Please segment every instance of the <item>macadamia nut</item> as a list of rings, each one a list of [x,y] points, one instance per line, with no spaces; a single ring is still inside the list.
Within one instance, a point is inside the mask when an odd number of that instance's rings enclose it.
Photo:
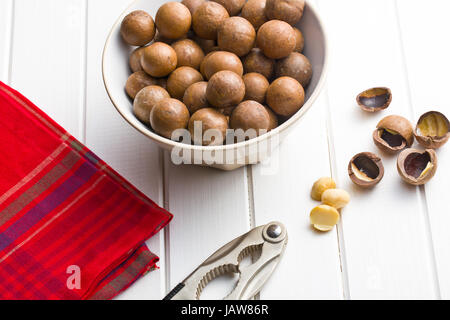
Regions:
[[[168,2],[161,6],[156,15],[155,22],[159,32],[161,36],[170,39],[179,39],[186,35],[191,27],[192,19],[191,14],[189,10],[186,6],[179,2]]]
[[[230,16],[235,16],[239,14],[244,5],[246,1],[247,0],[211,0],[218,3],[224,7],[226,9]]]
[[[339,221],[340,217],[339,213],[336,208],[326,205],[321,205],[316,207],[311,211],[310,216],[310,221],[314,228],[320,231],[325,232],[330,231],[336,226]]]
[[[125,42],[131,45],[136,46],[143,46],[147,44],[152,41],[155,36],[156,30],[154,21],[152,17],[146,12],[141,10],[137,10],[132,12],[126,16],[122,22],[121,27],[121,35]]]
[[[170,98],[169,94],[163,87],[157,86],[151,85],[153,86],[148,86],[142,89],[136,96],[133,106],[133,111],[136,117],[142,122],[150,126],[150,114],[152,109],[156,103],[166,98]]]
[[[221,5],[215,2],[207,1],[196,10],[193,17],[193,28],[196,34],[200,37],[204,39],[213,40],[217,40],[217,34],[218,28],[224,23],[222,22],[226,19],[230,17],[226,9]]]
[[[251,50],[254,46],[256,37],[256,32],[252,24],[245,19],[241,17],[230,17],[223,22],[222,26],[219,27],[218,32],[218,44],[221,50],[228,51],[233,53],[240,57],[247,55]]]
[[[266,0],[248,0],[244,7],[243,8],[241,14],[242,17],[246,19],[253,25],[255,29],[259,29],[260,25],[261,26],[268,21],[268,20],[265,13],[266,7]]]
[[[331,206],[337,209],[340,209],[345,207],[350,201],[350,196],[348,192],[344,190],[340,189],[328,189],[323,192],[322,197],[321,199],[323,204]]]
[[[261,49],[265,56],[272,59],[281,59],[286,57],[293,52],[296,46],[296,35],[293,28],[287,23],[282,21],[276,20],[271,20],[260,27],[257,34],[257,46]]]
[[[334,180],[332,178],[328,177],[322,177],[314,183],[314,184],[311,191],[311,198],[317,201],[321,201],[322,197],[322,195],[326,190],[330,189],[334,189],[336,188],[336,184]]]
[[[173,71],[174,71],[178,63],[177,59],[177,55],[174,49],[170,46],[161,42],[157,42],[149,46],[144,49],[141,60],[141,64],[146,73],[152,76],[157,78],[164,77],[168,75]]]
[[[266,14],[269,19],[273,20],[275,19],[284,21],[290,24],[290,25],[294,25],[299,22],[303,15],[304,9],[306,4],[305,0],[267,0],[266,9]]]

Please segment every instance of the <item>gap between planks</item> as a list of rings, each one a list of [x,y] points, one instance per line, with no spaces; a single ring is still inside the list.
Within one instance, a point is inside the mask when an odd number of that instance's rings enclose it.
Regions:
[[[425,186],[417,187],[417,196],[421,205],[425,223],[426,236],[429,248],[429,253],[432,264],[434,289],[437,299],[441,300],[442,296],[440,287],[437,263],[431,227],[431,223],[428,204],[425,190]],[[409,106],[410,115],[410,119],[415,119],[416,114],[412,100],[412,96],[410,80],[410,76],[406,60],[406,55],[402,29],[400,22],[400,14],[398,0],[394,0],[394,5],[395,15],[402,60],[402,65],[403,73],[407,95],[407,102]]]

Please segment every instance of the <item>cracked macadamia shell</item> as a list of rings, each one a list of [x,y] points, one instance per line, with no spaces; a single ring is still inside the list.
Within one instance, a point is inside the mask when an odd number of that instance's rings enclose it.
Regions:
[[[171,96],[171,97],[179,100],[183,99],[185,92],[192,84],[203,81],[203,78],[200,72],[190,67],[180,67],[171,73],[168,79],[167,84],[167,89]]]
[[[386,87],[376,87],[364,91],[357,96],[357,102],[360,108],[365,111],[370,112],[377,112],[388,108],[392,101],[392,93],[390,89]]]
[[[158,11],[155,18],[155,22],[158,30],[161,36],[170,39],[179,39],[186,36],[191,27],[192,19],[191,14],[189,10],[186,6],[179,2],[168,2],[161,6]]]
[[[217,34],[218,28],[224,23],[222,22],[226,19],[230,17],[226,9],[221,5],[215,2],[207,1],[196,10],[193,17],[193,28],[196,34],[200,37],[206,39],[213,40],[217,40]]]
[[[192,16],[198,8],[206,2],[206,0],[184,0],[180,2],[187,7],[191,13]]]
[[[186,91],[183,98],[184,103],[189,110],[191,114],[192,114],[201,109],[209,107],[209,104],[206,97],[206,92],[208,83],[204,81],[198,82],[191,85]]]
[[[131,69],[133,73],[135,72],[142,71],[143,69],[141,65],[141,58],[145,47],[140,47],[136,49],[131,53],[129,60],[130,69]]]
[[[186,67],[191,67],[198,70],[202,62],[205,57],[205,55],[203,51],[199,45],[193,41],[189,39],[183,39],[172,44],[172,47],[175,51],[177,55],[177,67],[188,66]]]
[[[449,121],[445,115],[437,111],[430,111],[421,116],[419,119],[414,132],[416,139],[423,147],[433,149],[437,149],[441,147],[449,141],[450,135],[450,125]]]
[[[305,41],[303,34],[299,29],[294,27],[294,29],[293,27],[296,37],[296,46],[294,50],[295,52],[302,53],[304,49]]]
[[[173,71],[174,71],[177,65],[177,55],[174,49],[170,46],[161,42],[157,42],[149,46],[144,49],[141,60],[141,64],[145,72],[154,77],[160,78],[169,75]]]
[[[124,41],[130,45],[135,46],[143,46],[147,44],[153,40],[155,36],[156,30],[154,21],[152,17],[146,12],[141,10],[137,10],[132,12],[126,16],[122,22],[121,27],[121,34]]]
[[[398,172],[402,179],[409,184],[414,185],[424,185],[433,178],[437,170],[438,164],[436,152],[432,149],[428,149],[423,151],[414,149],[406,149],[400,153],[397,162],[397,166]]]
[[[384,176],[384,167],[381,158],[375,154],[370,152],[364,152],[356,155],[350,160],[348,167],[348,172],[349,176],[353,183],[363,188],[369,188],[373,187],[379,183]]]
[[[210,0],[217,3],[223,6],[227,11],[230,16],[234,16],[238,15],[241,11],[246,2],[246,0]]]
[[[310,62],[308,58],[302,54],[297,52],[293,52],[287,57],[283,59],[278,61],[276,65],[276,77],[280,77],[287,76],[296,79],[304,88],[308,86],[311,80],[313,73],[312,67]]]
[[[373,140],[377,147],[386,152],[392,154],[411,146],[414,142],[413,127],[409,121],[405,118],[401,116],[394,115],[390,115],[382,119],[378,124],[376,129],[373,134]]]
[[[125,88],[127,94],[134,100],[137,94],[137,93],[145,87],[152,85],[157,85],[159,84],[158,79],[153,78],[143,71],[139,71],[134,73],[128,78]]]
[[[281,20],[286,22],[290,24],[290,25],[294,25],[299,22],[303,15],[304,9],[306,4],[305,0],[267,0],[266,7],[266,13],[267,17],[271,20]]]
[[[266,94],[270,84],[266,78],[262,75],[258,73],[249,73],[244,75],[243,80],[245,85],[246,91],[245,95],[244,100],[252,100],[264,105],[266,98]]]
[[[288,77],[281,77],[276,80],[269,86],[266,97],[266,101],[269,107],[277,114],[283,116],[291,116],[301,109],[304,104],[305,100],[305,93],[303,88],[300,83],[296,80],[292,78]]]
[[[275,60],[266,57],[259,48],[254,48],[244,59],[244,67],[245,73],[259,73],[266,77],[269,81],[273,78],[275,67]]]
[[[183,103],[178,100],[170,98],[166,98],[158,102],[153,108],[151,112],[150,117],[151,126],[155,132],[162,136],[166,138],[171,139],[173,132],[178,129],[186,129],[190,118],[189,112],[187,108]]]
[[[208,83],[207,92],[207,98],[209,103],[213,106],[217,108],[223,108],[232,107],[237,105],[244,99],[245,93],[245,85],[241,77],[235,73],[231,71],[220,71],[212,76]]]
[[[259,103],[255,101],[245,101],[240,103],[233,112],[230,119],[230,127],[235,130],[241,129],[245,132],[250,129],[255,130],[255,137],[270,131],[271,127],[271,119],[269,114],[267,110],[264,106]]]
[[[199,110],[193,114],[189,122],[189,129],[193,142],[197,145],[209,146],[216,145],[222,145],[226,137],[228,126],[228,121],[227,117],[215,109],[209,108],[205,108]],[[195,128],[200,128],[200,132],[195,132]]]
[[[218,28],[218,45],[221,50],[228,51],[233,53],[240,57],[247,55],[251,50],[254,46],[256,38],[256,32],[252,24],[245,19],[241,17],[230,17],[224,21],[222,25]]]
[[[238,56],[233,53],[224,51],[218,51],[212,53],[206,57],[201,67],[202,74],[209,80],[212,76],[218,72],[223,71],[232,71],[242,78],[243,72],[243,66],[241,61]]]
[[[262,25],[268,21],[267,17],[265,13],[266,5],[266,0],[249,0],[244,6],[241,13],[242,17],[250,22],[257,31]]]
[[[267,22],[259,28],[257,35],[257,46],[261,49],[265,56],[272,59],[281,59],[286,57],[293,52],[296,46],[296,36],[294,30],[290,25],[285,22],[277,20],[273,20],[268,22]]]
[[[134,101],[133,108],[133,112],[138,119],[145,124],[150,125],[150,114],[152,110],[156,103],[166,98],[170,98],[169,94],[163,87],[157,86],[151,85],[153,86],[148,86],[139,91]]]

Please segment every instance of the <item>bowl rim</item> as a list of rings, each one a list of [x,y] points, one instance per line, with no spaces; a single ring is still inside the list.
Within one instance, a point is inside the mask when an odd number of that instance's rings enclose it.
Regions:
[[[104,46],[102,56],[102,78],[108,96],[115,108],[120,114],[131,126],[142,134],[159,144],[172,148],[177,148],[183,150],[187,150],[207,152],[216,151],[226,151],[246,148],[280,135],[301,119],[310,109],[322,92],[325,85],[328,73],[329,57],[329,44],[324,22],[318,13],[315,6],[309,2],[305,4],[317,19],[322,30],[324,42],[324,61],[321,75],[314,91],[302,108],[287,121],[280,126],[256,138],[251,139],[247,141],[227,145],[215,146],[211,146],[191,145],[178,142],[165,138],[151,131],[150,129],[144,130],[135,126],[132,119],[126,114],[122,110],[118,103],[114,99],[110,89],[105,75],[106,61],[106,53],[109,47],[114,33],[125,16],[128,12],[137,2],[143,0],[133,0],[120,15],[112,27],[109,33]]]

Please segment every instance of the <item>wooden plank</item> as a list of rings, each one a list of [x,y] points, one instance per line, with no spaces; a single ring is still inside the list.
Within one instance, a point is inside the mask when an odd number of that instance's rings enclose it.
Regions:
[[[340,185],[351,192],[352,202],[346,210],[342,220],[345,240],[344,244],[349,286],[349,297],[353,299],[395,299],[436,298],[438,294],[433,265],[433,258],[422,198],[417,188],[409,187],[402,183],[396,171],[396,157],[382,155],[386,170],[385,178],[380,185],[373,190],[364,191],[351,184],[347,175],[347,163],[353,155],[362,151],[372,151],[380,153],[373,144],[371,135],[378,121],[384,116],[390,114],[397,114],[412,117],[408,102],[408,91],[403,73],[402,51],[394,2],[389,0],[347,0],[343,2],[328,0],[320,0],[320,11],[326,23],[331,47],[331,67],[329,81],[330,114],[333,131],[334,148],[336,152],[336,175]],[[390,109],[379,114],[367,114],[357,108],[355,101],[356,95],[364,89],[380,85],[387,86],[393,89],[394,100]]]
[[[277,220],[285,224],[289,234],[289,242],[284,256],[276,272],[261,292],[261,299],[343,299],[343,289],[340,262],[337,230],[324,234],[315,231],[310,227],[309,212],[319,204],[309,197],[312,184],[321,176],[331,176],[328,150],[326,120],[326,97],[323,93],[321,97],[295,130],[282,144],[278,153],[271,160],[277,162],[278,169],[268,175],[262,165],[255,166],[253,170],[253,181],[256,224],[261,225]]]
[[[171,163],[169,153],[166,157],[167,170],[166,183],[166,191],[169,208],[176,216],[170,226],[170,240],[168,245],[170,261],[170,277],[169,286],[174,287],[186,277],[201,263],[219,248],[236,237],[248,231],[250,227],[249,222],[248,192],[247,188],[246,169],[242,168],[232,172],[224,172],[214,169],[191,166],[176,166]],[[224,298],[232,288],[233,282],[227,277],[222,277],[209,285],[202,298]]]
[[[129,4],[129,0],[97,0],[88,2],[87,78],[86,111],[86,140],[89,147],[142,191],[163,206],[162,154],[157,146],[136,131],[124,121],[109,100],[103,85],[101,70],[101,59],[104,44],[111,27],[120,14]],[[119,299],[161,299],[165,293],[164,235],[161,233],[148,242],[150,249],[161,257],[160,264],[161,269],[153,272],[139,281],[119,297]]]
[[[12,75],[11,74],[12,85],[40,107],[76,137],[82,139],[83,133],[84,73],[84,51],[85,39],[84,1],[74,0],[59,1],[55,0],[16,0],[15,5]]]
[[[0,2],[0,43],[2,43],[0,50],[0,81],[7,83],[9,80],[9,72],[11,44],[12,34],[13,1],[11,0],[5,0]]]
[[[409,80],[411,104],[413,109],[415,123],[422,113],[432,110],[440,111],[450,118],[450,107],[448,99],[448,75],[450,71],[450,42],[442,40],[442,31],[450,29],[450,22],[446,14],[450,9],[450,3],[446,1],[435,0],[427,1],[426,5],[416,0],[398,0],[398,10],[406,64]],[[450,153],[449,144],[438,150],[438,158],[440,166],[434,179],[425,186],[427,206],[435,253],[438,276],[442,299],[450,299],[450,294],[450,254],[448,247],[450,236],[446,226],[450,223],[450,203],[448,199],[448,192],[450,188]],[[418,17],[425,20],[417,24]]]

